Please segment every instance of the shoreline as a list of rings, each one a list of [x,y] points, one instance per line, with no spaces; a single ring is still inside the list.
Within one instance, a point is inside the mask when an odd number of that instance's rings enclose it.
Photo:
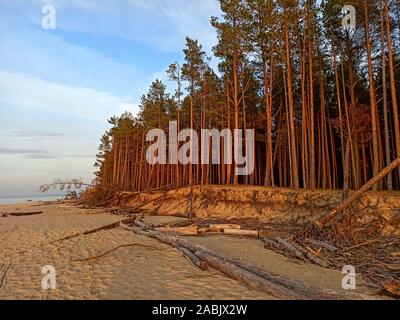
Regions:
[[[5,205],[19,205],[24,204],[35,203],[40,204],[41,201],[56,201],[64,197],[66,195],[62,194],[58,194],[56,195],[44,195],[26,196],[22,196],[10,197],[6,196],[4,197],[0,197],[0,206]]]

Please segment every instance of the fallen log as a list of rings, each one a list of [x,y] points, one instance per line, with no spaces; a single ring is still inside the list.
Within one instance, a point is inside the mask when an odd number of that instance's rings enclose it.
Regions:
[[[208,269],[208,264],[197,257],[189,250],[185,247],[181,245],[176,237],[169,235],[161,233],[163,232],[150,230],[145,231],[139,227],[131,227],[127,225],[121,221],[120,226],[125,229],[133,232],[136,234],[149,237],[154,238],[165,244],[171,245],[181,252],[191,260],[193,264],[200,268],[203,271]]]
[[[178,245],[187,249],[192,252],[201,260],[206,262],[211,266],[222,272],[227,274],[235,279],[243,282],[250,286],[251,288],[263,291],[277,298],[284,299],[306,299],[303,296],[274,284],[251,273],[238,267],[231,263],[225,261],[212,251],[205,247],[188,241],[186,239],[182,239],[156,231],[149,230],[149,231],[138,230],[138,228],[128,226],[121,222],[121,227],[141,235],[145,235],[157,239],[162,242],[174,246],[174,247]]]
[[[270,281],[278,284],[285,287],[293,290],[305,296],[309,297],[313,299],[336,300],[341,300],[345,299],[356,300],[368,299],[368,296],[354,293],[346,292],[342,292],[335,290],[321,288],[306,284],[300,281],[280,276],[277,275],[260,268],[249,263],[240,261],[234,261],[238,266],[262,277]]]
[[[141,221],[138,219],[137,218],[134,222],[134,226],[135,225],[143,229],[148,229],[149,227],[145,222]]]
[[[10,212],[12,213],[7,212],[1,213],[0,216],[4,217],[11,216],[19,217],[24,216],[38,215],[43,213],[43,211],[34,211],[32,212]]]
[[[400,157],[399,157],[374,177],[358,190],[353,193],[337,207],[332,210],[326,215],[313,222],[320,230],[344,210],[348,208],[365,193],[387,176],[390,172],[397,168],[400,164]]]
[[[293,241],[291,241],[291,244],[309,260],[315,264],[325,268],[328,268],[330,264],[325,260],[321,258],[314,253],[304,248],[300,245],[298,244]]]
[[[178,235],[189,236],[196,236],[199,234],[198,227],[196,226],[190,226],[186,227],[158,227],[154,229],[157,231],[168,233],[174,233]]]
[[[279,237],[275,237],[274,239],[263,239],[263,242],[268,246],[266,247],[271,247],[288,252],[293,256],[299,259],[307,262],[310,261],[313,263],[326,268],[329,267],[329,263],[308,250],[304,248],[300,245],[293,241],[283,239]]]
[[[263,242],[269,247],[271,247],[288,252],[293,256],[294,256],[301,260],[306,261],[306,259],[301,251],[294,247],[291,243],[286,240],[279,237],[275,237],[274,239],[263,239]]]
[[[269,281],[230,262],[226,260],[222,259],[217,256],[205,251],[198,251],[194,254],[201,259],[207,262],[211,266],[216,269],[230,276],[231,277],[244,283],[252,289],[264,292],[276,298],[282,299],[299,300],[306,300],[306,297],[294,291],[281,286]]]
[[[146,236],[157,239],[162,242],[174,246],[178,245],[188,250],[196,255],[201,260],[206,262],[211,266],[237,280],[244,282],[251,288],[265,292],[276,298],[283,299],[309,299],[313,298],[324,299],[367,299],[367,296],[337,292],[333,290],[316,288],[305,284],[299,281],[288,279],[274,275],[249,263],[235,261],[224,257],[206,247],[175,236],[164,234],[160,232],[151,230],[145,231],[137,227],[131,227],[121,222],[121,227],[137,234]]]
[[[225,229],[241,229],[241,226],[237,224],[212,224],[207,228],[211,231],[223,231]]]
[[[252,237],[256,237],[257,239],[259,235],[258,230],[254,230],[236,229],[224,229],[223,233],[226,235],[243,236]]]
[[[175,248],[183,254],[190,259],[193,264],[203,271],[209,270],[208,269],[209,266],[207,262],[200,259],[188,249],[179,245],[175,245]]]

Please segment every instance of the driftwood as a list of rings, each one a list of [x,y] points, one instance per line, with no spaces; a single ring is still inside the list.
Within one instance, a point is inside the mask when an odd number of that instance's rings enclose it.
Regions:
[[[150,230],[145,231],[137,227],[131,227],[121,222],[121,227],[137,234],[146,236],[157,239],[162,242],[171,245],[175,247],[179,246],[185,248],[190,252],[197,256],[201,261],[205,261],[212,267],[226,274],[235,279],[244,283],[251,288],[264,292],[276,298],[283,299],[310,299],[314,298],[323,299],[364,299],[369,297],[355,294],[345,294],[332,290],[316,288],[305,284],[301,282],[276,276],[251,264],[236,261],[228,259],[204,246],[182,239],[178,236],[169,235],[158,231]]]
[[[363,196],[363,194],[370,190],[374,186],[387,176],[390,172],[397,168],[400,164],[400,157],[395,160],[388,166],[370,180],[363,186],[358,190],[353,193],[337,207],[332,210],[326,215],[315,221],[314,223],[320,230],[344,210],[348,208],[356,201]]]
[[[179,245],[175,245],[175,248],[191,260],[192,263],[200,269],[204,271],[208,270],[209,265],[208,262],[202,260],[185,247]]]
[[[339,300],[348,299],[368,299],[369,297],[362,295],[354,293],[342,292],[334,290],[316,287],[311,285],[307,285],[300,281],[280,276],[277,275],[260,268],[249,263],[240,261],[234,261],[238,266],[262,277],[270,281],[278,284],[285,287],[293,290],[303,295],[313,299]]]
[[[299,259],[305,261],[310,261],[313,263],[326,268],[329,267],[329,263],[312,252],[303,247],[296,242],[285,239],[278,237],[271,239],[263,239],[263,241],[266,245],[267,249],[271,248],[275,248],[279,250],[282,250]]]
[[[258,234],[258,230],[253,230],[235,229],[224,229],[223,233],[227,235],[242,236],[254,237],[258,238],[259,232]]]
[[[273,239],[263,239],[263,241],[266,245],[266,249],[273,248],[280,250],[284,250],[284,251],[289,253],[291,256],[295,256],[297,258],[301,260],[306,261],[306,259],[303,254],[302,252],[297,249],[288,241],[279,237],[277,237]]]
[[[157,231],[149,230],[147,225],[145,230],[137,226],[132,227],[127,225],[123,222],[120,222],[120,226],[125,229],[133,232],[139,235],[146,236],[157,239],[161,242],[170,245],[174,247],[190,259],[194,265],[198,267],[202,270],[208,270],[208,264],[197,257],[193,253],[180,243],[175,235],[170,235]]]
[[[157,231],[169,233],[174,233],[178,235],[191,236],[196,236],[199,234],[198,227],[196,226],[190,226],[186,227],[158,227],[154,229]]]
[[[149,231],[139,230],[135,227],[130,227],[121,222],[121,227],[141,235],[145,235],[157,239],[162,242],[176,247],[178,245],[185,248],[190,251],[202,261],[206,262],[211,266],[237,280],[245,283],[250,287],[267,293],[277,298],[284,299],[305,299],[305,297],[291,290],[289,290],[251,273],[222,258],[212,251],[205,247],[188,241],[172,235],[164,234],[158,231],[149,230]]]
[[[135,219],[134,224],[140,228],[145,229],[147,229],[151,226],[149,226],[145,223],[139,220],[140,219]],[[124,222],[123,220],[123,223],[127,223],[129,222]]]
[[[266,279],[244,269],[233,263],[232,263],[225,259],[222,259],[216,255],[210,253],[205,251],[198,251],[194,254],[206,262],[211,266],[216,269],[226,274],[235,279],[244,283],[249,287],[256,290],[264,292],[276,298],[282,299],[301,300],[306,300],[306,297],[294,291],[267,280]]]
[[[299,244],[292,241],[291,243],[298,251],[302,252],[305,257],[313,263],[325,268],[328,268],[330,264],[325,260],[316,255],[315,253],[308,250],[304,248],[300,245]]]
[[[222,231],[226,229],[241,229],[241,226],[237,224],[212,224],[208,226],[209,231]]]
[[[1,217],[13,216],[18,217],[25,216],[38,215],[43,213],[43,211],[36,211],[32,212],[14,212],[10,213],[6,212],[0,214]]]

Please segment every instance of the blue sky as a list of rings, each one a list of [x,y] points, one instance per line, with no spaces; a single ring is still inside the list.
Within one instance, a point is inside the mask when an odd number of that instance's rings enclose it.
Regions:
[[[186,36],[198,38],[208,53],[216,42],[216,35],[209,23],[210,16],[220,14],[217,0],[1,0],[0,5],[0,197],[36,194],[39,185],[50,182],[55,178],[69,178],[82,177],[88,181],[92,179],[93,165],[100,135],[108,128],[106,119],[115,114],[119,114],[126,110],[136,113],[141,94],[146,92],[150,83],[157,78],[167,82],[165,71],[170,63],[181,60]],[[42,7],[49,4],[56,7],[56,30],[42,30]]]

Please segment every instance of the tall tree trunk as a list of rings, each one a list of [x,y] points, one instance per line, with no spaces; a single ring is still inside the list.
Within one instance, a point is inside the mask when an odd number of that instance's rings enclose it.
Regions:
[[[289,32],[287,22],[285,18],[285,37],[286,57],[287,79],[288,106],[290,133],[291,160],[292,164],[292,171],[293,189],[299,189],[299,182],[298,161],[297,157],[296,136],[294,116],[293,86],[291,77],[290,46]]]
[[[373,176],[376,176],[379,172],[379,143],[378,138],[377,115],[377,104],[376,100],[373,70],[372,64],[371,49],[371,41],[369,31],[368,11],[368,7],[367,0],[364,0],[365,16],[365,31],[367,48],[368,58],[369,80],[370,101],[371,109],[371,114],[373,145]],[[374,185],[373,190],[376,191],[378,190],[378,185]]]

